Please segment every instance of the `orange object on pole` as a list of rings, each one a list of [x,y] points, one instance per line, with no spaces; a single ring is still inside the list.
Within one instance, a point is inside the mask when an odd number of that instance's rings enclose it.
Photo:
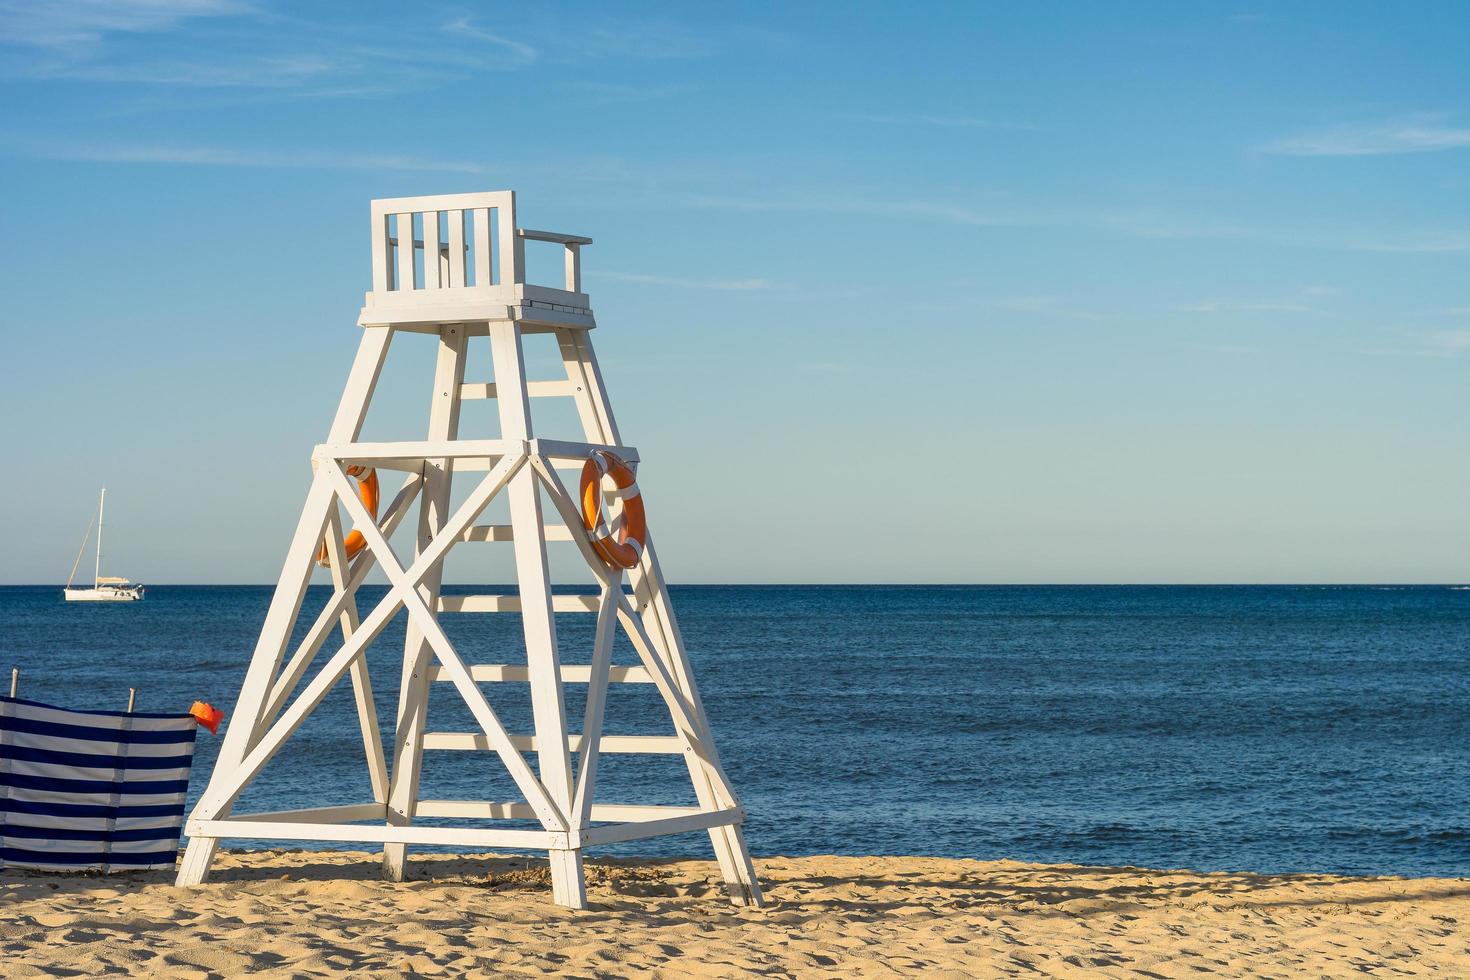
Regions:
[[[376,519],[380,500],[380,490],[378,478],[375,469],[357,465],[351,465],[345,468],[347,475],[357,480],[359,497],[371,515]],[[366,539],[360,531],[354,529],[344,538],[344,550],[348,559],[352,559],[366,547]],[[317,552],[316,563],[322,567],[330,567],[330,558],[328,544],[324,541]]]
[[[198,722],[209,730],[211,734],[217,735],[217,730],[225,715],[223,711],[214,707],[207,702],[195,701],[189,712]]]
[[[580,486],[584,524],[590,535],[592,547],[603,560],[614,567],[629,569],[637,567],[643,555],[647,530],[644,506],[634,473],[626,461],[606,450],[593,450],[583,467]],[[604,520],[601,497],[606,494],[621,500],[621,513],[609,523]]]

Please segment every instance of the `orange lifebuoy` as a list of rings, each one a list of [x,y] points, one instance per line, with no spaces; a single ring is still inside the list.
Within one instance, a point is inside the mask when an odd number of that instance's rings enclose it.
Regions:
[[[358,495],[371,516],[377,518],[380,499],[379,484],[375,469],[363,466],[351,465],[346,468],[347,475],[357,480]],[[366,540],[361,532],[354,529],[345,537],[344,544],[347,559],[352,559],[366,547]],[[323,567],[330,567],[331,562],[327,543],[324,541],[316,557],[317,564]]]
[[[605,450],[593,450],[583,467],[580,486],[584,524],[590,535],[593,548],[608,564],[625,569],[637,567],[645,548],[646,530],[645,510],[633,472],[626,461]],[[605,522],[602,511],[602,493],[616,497],[622,505],[610,523]]]

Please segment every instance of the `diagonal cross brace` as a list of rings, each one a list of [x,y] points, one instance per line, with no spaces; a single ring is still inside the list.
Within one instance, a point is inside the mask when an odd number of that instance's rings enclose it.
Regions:
[[[338,621],[357,588],[366,577],[374,562],[371,550],[364,550],[350,565],[351,570],[344,588],[337,589],[271,687],[263,714],[261,730],[275,720],[292,692]],[[391,536],[409,511],[409,507],[424,482],[419,474],[410,474],[387,510],[381,523],[385,536]],[[254,739],[248,747],[253,747],[259,739]]]
[[[418,583],[483,509],[528,459],[525,455],[504,458],[489,475],[494,476],[509,460],[514,462],[488,494],[483,492],[490,481],[489,476],[442,528],[406,573],[401,567],[385,538],[375,529],[365,508],[353,493],[340,464],[333,462],[328,474],[373,551],[378,554],[379,567],[395,588],[399,603],[405,606],[485,733],[488,740],[547,830],[567,831],[569,821],[522,756],[435,617],[417,591]]]
[[[325,665],[274,725],[217,788],[211,784],[190,820],[209,820],[228,807],[339,680],[362,650],[384,629],[399,607],[408,604],[412,615],[414,601],[422,613],[427,613],[414,588],[432,566],[436,564],[525,461],[525,455],[503,457],[411,566],[405,571],[353,492],[339,464],[332,462],[325,474],[337,496],[343,500],[393,584],[388,593],[368,615],[353,636]],[[519,753],[511,747],[505,764],[544,823],[550,818],[548,829],[565,830],[565,822]],[[474,713],[494,742],[496,729],[509,749],[509,737],[471,680],[471,691],[479,697],[481,710]],[[433,631],[448,644],[430,615]]]
[[[606,565],[596,554],[577,508],[548,461],[538,455],[533,455],[530,462],[548,491],[548,495],[559,512],[592,571],[604,589],[611,589],[616,614],[669,709],[675,724],[695,755],[734,806],[734,794],[706,730],[697,720],[698,714],[689,703],[665,665],[647,631]]]

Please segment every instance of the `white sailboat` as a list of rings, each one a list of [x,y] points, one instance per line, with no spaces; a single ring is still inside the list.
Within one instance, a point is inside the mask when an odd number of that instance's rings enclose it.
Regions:
[[[64,600],[69,601],[97,601],[116,602],[141,600],[144,596],[144,586],[130,582],[126,577],[101,576],[103,517],[106,491],[103,487],[95,521],[97,529],[97,545],[93,587],[73,588],[72,584],[83,552],[91,531],[90,524],[79,550],[64,591]]]

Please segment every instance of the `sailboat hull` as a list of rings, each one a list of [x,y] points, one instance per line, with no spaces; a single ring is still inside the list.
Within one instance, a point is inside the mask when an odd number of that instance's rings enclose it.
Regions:
[[[64,600],[71,602],[124,602],[137,601],[143,599],[144,591],[142,587],[127,588],[103,587],[75,589],[71,588],[64,589]]]

